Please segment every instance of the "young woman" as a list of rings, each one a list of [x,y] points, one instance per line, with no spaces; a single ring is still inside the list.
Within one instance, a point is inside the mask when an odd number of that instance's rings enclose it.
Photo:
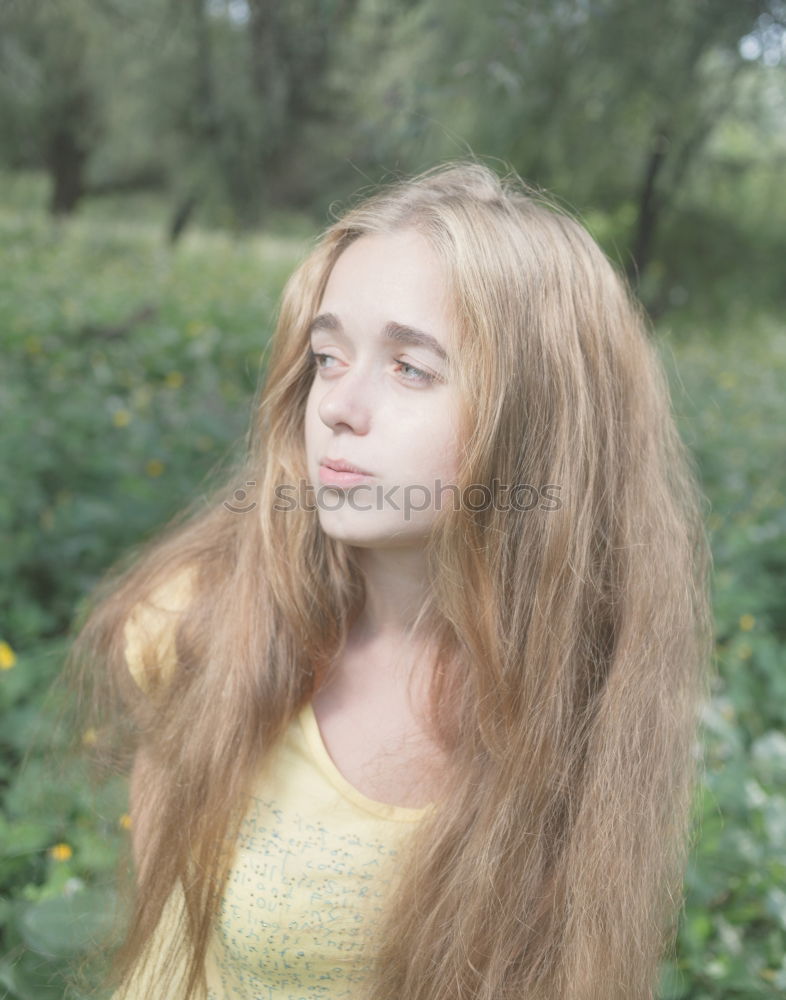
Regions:
[[[240,1000],[641,1000],[653,998],[660,961],[673,944],[699,768],[698,715],[707,691],[711,631],[707,581],[709,560],[696,477],[671,415],[667,383],[640,308],[585,228],[520,181],[472,161],[445,164],[377,190],[325,230],[286,285],[242,468],[208,500],[199,502],[103,583],[74,649],[74,662],[96,675],[95,715],[133,751],[131,802],[135,888],[111,983],[117,998]]]

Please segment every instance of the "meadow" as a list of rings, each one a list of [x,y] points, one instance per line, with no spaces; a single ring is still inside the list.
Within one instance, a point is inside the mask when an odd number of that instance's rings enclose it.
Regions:
[[[88,203],[78,217],[56,224],[45,214],[42,178],[3,178],[0,187],[0,348],[0,461],[5,481],[0,500],[0,716],[0,1000],[79,1000],[64,978],[111,909],[113,867],[130,827],[125,784],[114,779],[95,791],[77,762],[53,769],[50,761],[65,737],[53,724],[58,705],[50,687],[62,664],[82,600],[110,564],[194,498],[220,465],[240,450],[281,288],[314,234],[306,219],[275,218],[263,233],[241,237],[195,228],[173,249],[164,242],[155,203],[142,198]],[[707,500],[706,521],[712,545],[716,645],[713,693],[703,717],[704,780],[696,809],[696,827],[675,958],[663,963],[660,1000],[745,1000],[786,994],[786,524],[782,443],[786,414],[786,324],[772,312],[737,302],[726,313],[674,307],[658,320],[655,334],[670,380],[675,414],[695,460]]]

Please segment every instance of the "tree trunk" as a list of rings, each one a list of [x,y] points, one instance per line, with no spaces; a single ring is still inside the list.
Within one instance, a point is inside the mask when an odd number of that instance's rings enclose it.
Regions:
[[[655,235],[660,218],[661,200],[658,194],[657,181],[665,163],[670,143],[666,128],[658,127],[655,131],[648,158],[638,201],[637,225],[631,253],[626,268],[628,276],[634,286],[639,285],[651,258]]]
[[[84,174],[88,154],[66,120],[55,127],[47,142],[47,166],[51,181],[50,212],[57,217],[72,214],[85,191]]]

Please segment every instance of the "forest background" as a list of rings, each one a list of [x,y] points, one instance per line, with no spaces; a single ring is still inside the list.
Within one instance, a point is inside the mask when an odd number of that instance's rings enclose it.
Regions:
[[[738,1000],[786,995],[786,523],[783,454],[786,370],[786,5],[780,0],[588,0],[452,2],[445,0],[0,0],[0,463],[6,471],[0,511],[0,1000],[78,999],[65,977],[111,909],[113,868],[129,826],[125,784],[115,781],[94,792],[76,761],[56,773],[48,763],[59,739],[53,690],[83,601],[116,558],[138,545],[201,491],[216,467],[242,447],[248,413],[283,283],[315,234],[360,191],[448,159],[475,156],[503,174],[510,167],[577,213],[644,300],[671,383],[675,412],[702,479],[712,550],[716,640],[713,694],[702,721],[705,767],[676,954],[663,963],[659,1000]]]

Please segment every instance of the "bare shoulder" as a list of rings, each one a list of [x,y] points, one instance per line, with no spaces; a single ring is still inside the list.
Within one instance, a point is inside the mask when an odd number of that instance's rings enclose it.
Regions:
[[[124,625],[125,656],[129,671],[142,690],[149,690],[152,682],[151,672],[159,673],[164,680],[175,664],[175,630],[179,616],[187,608],[192,596],[195,573],[193,567],[185,567],[153,589],[147,597],[133,607]]]

